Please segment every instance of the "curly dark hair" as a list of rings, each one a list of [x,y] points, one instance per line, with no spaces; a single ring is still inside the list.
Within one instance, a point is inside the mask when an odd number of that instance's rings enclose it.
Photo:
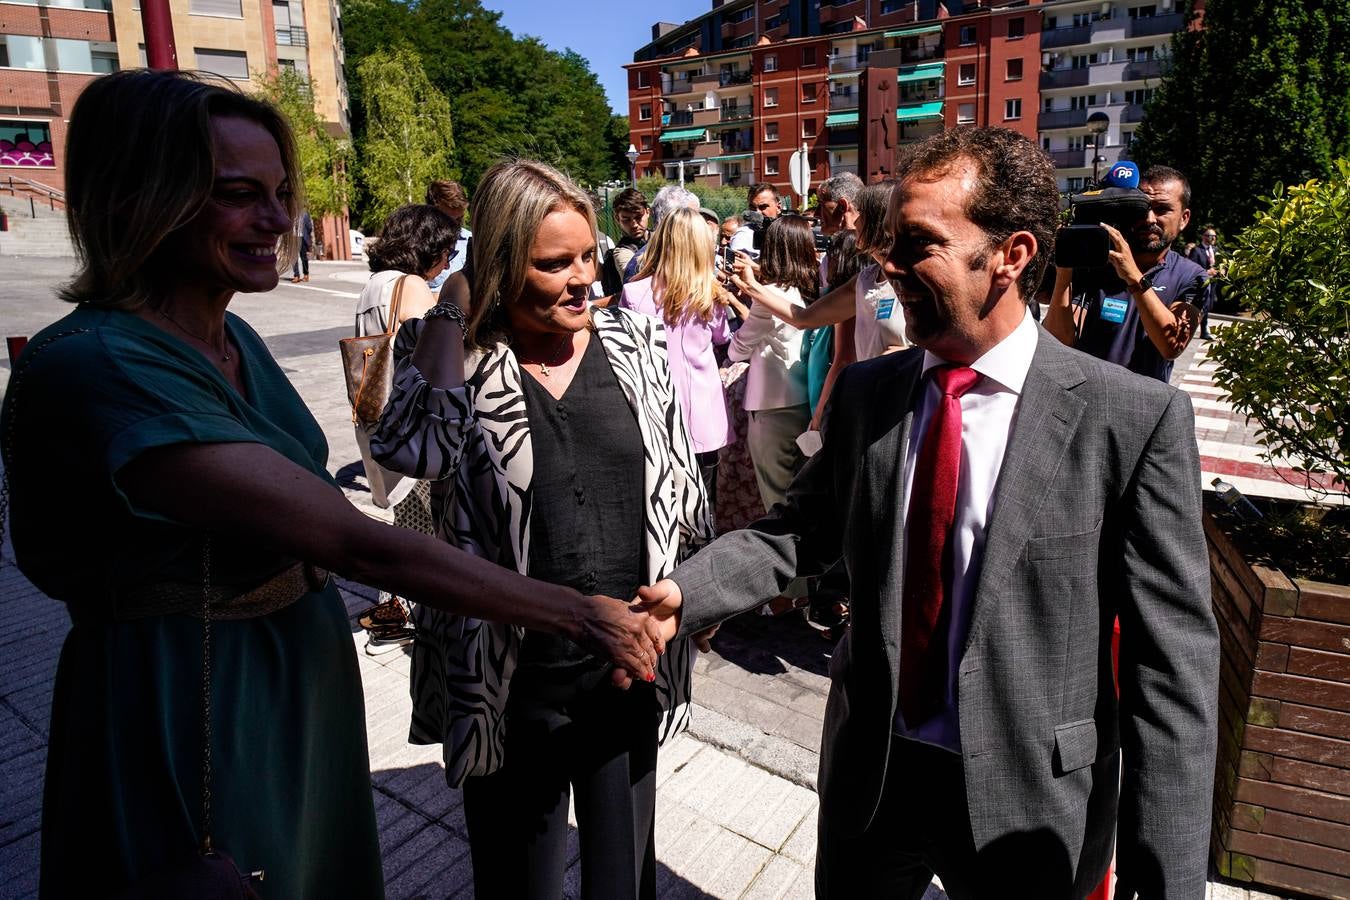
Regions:
[[[812,227],[804,217],[789,213],[773,220],[766,230],[759,262],[761,268],[760,279],[763,283],[798,288],[803,299],[809,303],[817,298],[819,291],[819,267]]]
[[[386,220],[379,238],[367,252],[370,271],[375,272],[392,270],[410,274],[423,275],[435,265],[442,255],[453,248],[460,232],[449,217],[434,206],[422,204],[409,204],[396,209]]]
[[[963,159],[975,164],[977,182],[970,194],[965,212],[968,218],[983,230],[992,249],[1017,231],[1029,231],[1036,239],[1037,253],[1018,279],[1022,299],[1030,305],[1052,252],[1059,213],[1059,198],[1053,166],[1047,154],[1021,134],[1006,128],[961,127],[935,135],[909,147],[896,166],[902,181],[917,178],[925,180],[939,178],[953,170]]]

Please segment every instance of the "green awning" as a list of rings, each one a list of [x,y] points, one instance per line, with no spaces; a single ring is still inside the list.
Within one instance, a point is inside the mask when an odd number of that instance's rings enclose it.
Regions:
[[[698,128],[688,128],[674,129],[663,132],[660,137],[660,142],[670,142],[674,141],[702,139],[706,128],[700,127]]]
[[[709,161],[730,161],[735,160],[748,159],[753,157],[753,153],[744,153],[740,154],[717,156],[709,158]]]
[[[943,100],[938,100],[925,103],[901,107],[897,109],[897,121],[910,121],[943,116]]]
[[[943,26],[940,24],[893,31],[884,32],[884,38],[894,38],[914,36],[932,33],[941,33]]]
[[[859,120],[859,115],[857,111],[848,112],[832,113],[828,115],[824,125],[827,127],[839,127],[857,125]]]
[[[945,71],[945,62],[937,62],[907,67],[903,67],[898,70],[897,81],[902,82],[908,82],[943,78]]]

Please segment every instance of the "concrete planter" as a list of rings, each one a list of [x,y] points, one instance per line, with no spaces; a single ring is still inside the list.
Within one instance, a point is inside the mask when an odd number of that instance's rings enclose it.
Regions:
[[[1225,877],[1323,897],[1350,900],[1350,587],[1287,577],[1283,572],[1251,562],[1233,542],[1221,522],[1207,511],[1204,520],[1211,565],[1213,602],[1221,637],[1221,680],[1219,694],[1219,736],[1211,850],[1218,870]]]

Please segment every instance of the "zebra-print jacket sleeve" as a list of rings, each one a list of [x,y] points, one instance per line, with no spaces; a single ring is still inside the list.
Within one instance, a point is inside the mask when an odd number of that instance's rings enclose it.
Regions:
[[[448,389],[433,388],[413,363],[412,356],[423,322],[411,319],[401,327],[395,340],[394,355],[396,364],[390,396],[380,421],[370,439],[371,455],[386,469],[419,479],[438,480],[454,475],[475,422],[465,386]]]

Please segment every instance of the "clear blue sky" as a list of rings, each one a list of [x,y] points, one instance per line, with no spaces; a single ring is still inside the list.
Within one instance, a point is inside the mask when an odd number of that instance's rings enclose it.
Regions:
[[[632,61],[634,51],[651,41],[651,25],[658,21],[682,23],[712,9],[711,0],[657,0],[649,4],[641,0],[483,0],[484,7],[502,12],[501,24],[518,36],[535,36],[552,49],[560,51],[570,48],[586,58],[602,84],[612,108],[620,114],[627,114],[627,83],[622,65]]]

